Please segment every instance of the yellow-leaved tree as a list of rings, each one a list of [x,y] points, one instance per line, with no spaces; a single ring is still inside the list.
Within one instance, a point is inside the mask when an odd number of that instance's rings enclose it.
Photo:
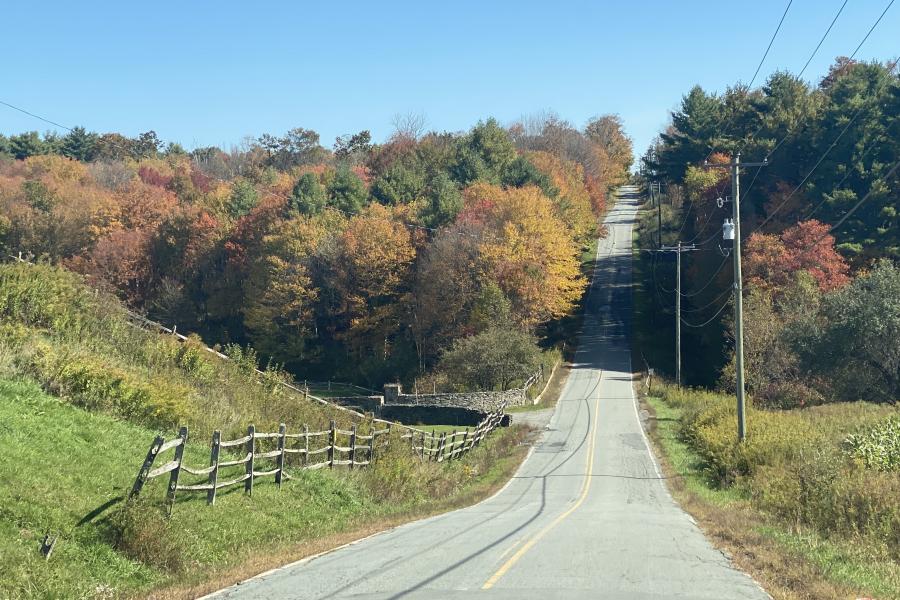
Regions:
[[[592,209],[591,198],[585,183],[583,167],[577,162],[561,159],[545,151],[526,152],[526,156],[538,170],[547,175],[558,192],[554,202],[556,213],[572,231],[577,241],[588,242],[597,232],[598,220]]]
[[[586,282],[580,271],[579,247],[565,223],[555,213],[553,202],[536,187],[513,188],[505,189],[485,183],[477,183],[464,190],[465,205],[457,220],[458,225],[476,231],[480,239],[481,267],[489,278],[497,283],[511,302],[513,317],[525,327],[532,327],[541,322],[568,314],[582,295]]]

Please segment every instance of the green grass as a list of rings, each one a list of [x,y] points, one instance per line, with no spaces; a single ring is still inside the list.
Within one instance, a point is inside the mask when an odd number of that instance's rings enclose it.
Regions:
[[[826,540],[811,532],[791,532],[775,526],[761,526],[756,529],[761,534],[775,541],[787,551],[802,557],[816,567],[827,579],[854,589],[865,590],[870,595],[879,599],[896,598],[900,597],[900,567],[877,549],[860,547],[851,543],[843,543]]]
[[[681,410],[666,403],[662,398],[651,396],[645,399],[653,409],[656,416],[657,438],[675,472],[681,479],[686,488],[706,501],[720,506],[734,502],[747,501],[747,495],[740,488],[734,487],[723,488],[716,486],[705,471],[705,464],[701,457],[686,443],[682,440],[678,432],[678,422],[681,417]]]
[[[139,510],[123,511],[123,502],[155,432],[108,416],[91,413],[47,395],[33,382],[0,380],[0,598],[55,598],[108,597],[146,592],[160,586],[192,584],[223,573],[260,553],[275,553],[330,534],[355,530],[383,519],[421,514],[475,499],[480,491],[508,477],[519,456],[509,451],[520,434],[514,429],[502,429],[462,460],[447,465],[421,464],[399,445],[371,470],[300,472],[279,491],[272,482],[257,480],[252,499],[238,489],[220,495],[214,507],[207,506],[204,498],[180,494],[170,521],[162,516],[165,477],[150,482],[141,495]],[[46,562],[38,552],[42,535],[48,531],[61,536],[51,558]],[[189,462],[202,466],[208,459],[208,448],[200,442],[187,446]]]
[[[788,562],[798,559],[808,562],[828,581],[870,594],[879,598],[900,598],[900,567],[883,547],[869,544],[865,540],[835,536],[826,538],[809,528],[801,528],[781,521],[752,508],[747,488],[740,485],[720,486],[712,475],[705,461],[679,434],[679,422],[683,416],[683,407],[674,405],[659,397],[651,396],[645,399],[655,413],[656,430],[654,435],[674,476],[678,477],[687,493],[702,502],[726,512],[749,511],[761,524],[752,526],[754,532],[775,543],[788,558]]]

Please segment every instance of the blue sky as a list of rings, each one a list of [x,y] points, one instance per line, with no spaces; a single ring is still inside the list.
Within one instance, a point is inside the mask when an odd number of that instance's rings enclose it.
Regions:
[[[188,148],[210,144],[230,146],[246,135],[279,134],[295,126],[316,129],[327,147],[337,135],[370,129],[378,142],[389,136],[396,113],[424,113],[429,129],[459,131],[490,115],[507,124],[521,116],[551,109],[579,127],[594,114],[620,113],[639,155],[667,122],[669,113],[694,83],[718,91],[740,80],[748,83],[784,10],[787,0],[759,0],[751,3],[694,1],[596,2],[469,2],[382,2],[58,2],[18,2],[5,4],[0,48],[5,58],[0,79],[0,98],[66,125],[133,135],[153,128],[164,141],[178,141]],[[844,0],[794,0],[761,73],[800,69]],[[817,81],[836,55],[850,55],[889,0],[851,0],[805,75]],[[900,3],[892,7],[857,57],[883,60],[900,56]],[[53,128],[0,105],[0,133]]]

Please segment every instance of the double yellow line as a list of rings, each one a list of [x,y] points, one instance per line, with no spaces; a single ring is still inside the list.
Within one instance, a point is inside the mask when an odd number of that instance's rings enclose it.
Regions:
[[[538,532],[520,547],[484,584],[481,589],[490,589],[543,537],[579,508],[587,497],[591,484],[595,450],[596,432],[599,410],[599,394],[594,406],[594,412],[590,432],[590,441],[585,475],[580,495],[575,503],[567,510]],[[602,370],[600,376],[602,381]]]

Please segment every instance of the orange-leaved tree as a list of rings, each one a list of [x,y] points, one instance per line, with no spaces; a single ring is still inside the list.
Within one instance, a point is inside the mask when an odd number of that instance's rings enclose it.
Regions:
[[[826,292],[842,287],[850,281],[848,264],[834,248],[834,237],[828,233],[830,226],[815,220],[808,220],[789,228],[778,234],[753,233],[747,240],[744,268],[748,282],[757,288],[776,293],[782,290],[793,281],[796,272],[805,271],[814,277],[821,291]]]

